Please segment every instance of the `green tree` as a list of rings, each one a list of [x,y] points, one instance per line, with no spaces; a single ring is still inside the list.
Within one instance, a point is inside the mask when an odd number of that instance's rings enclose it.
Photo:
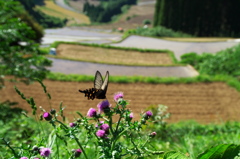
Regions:
[[[36,43],[36,32],[20,18],[23,12],[24,14],[24,10],[20,3],[12,0],[4,1],[0,0],[0,5],[1,9],[0,14],[0,71],[0,78],[2,82],[4,75],[13,75],[16,77],[24,78],[24,82],[25,81],[33,80],[35,78],[44,79],[48,71],[45,67],[51,65],[51,61],[44,57],[42,52],[40,52],[38,43]],[[3,83],[0,85],[3,86]]]
[[[240,2],[239,0],[210,0],[212,1],[206,0],[157,0],[155,8],[154,22],[154,26],[164,26],[172,29],[175,31],[179,31],[183,32],[197,36],[230,36],[239,37],[240,33],[239,29],[240,25],[238,18],[240,14],[239,10]]]

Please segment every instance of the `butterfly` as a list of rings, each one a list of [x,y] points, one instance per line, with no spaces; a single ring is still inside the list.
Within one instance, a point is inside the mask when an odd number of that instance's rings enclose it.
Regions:
[[[106,98],[106,94],[108,85],[109,76],[109,72],[107,70],[104,80],[104,82],[101,74],[98,70],[95,75],[94,84],[94,88],[90,88],[85,90],[80,90],[78,91],[85,94],[85,97],[88,97],[88,101],[90,99],[94,100],[95,98],[100,99],[104,99]]]

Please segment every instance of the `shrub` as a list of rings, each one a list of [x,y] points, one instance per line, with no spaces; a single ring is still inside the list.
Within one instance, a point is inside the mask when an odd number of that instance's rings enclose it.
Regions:
[[[145,25],[150,25],[151,24],[151,20],[147,19],[145,19],[145,21],[144,19],[142,23]]]
[[[220,74],[225,75],[235,76],[235,77],[240,75],[240,61],[239,63],[240,55],[240,45],[238,45],[231,48],[218,52],[215,54],[205,53],[201,55],[197,55],[196,53],[191,53],[185,54],[181,56],[181,63],[190,64],[194,66],[199,72],[203,74],[214,75]]]
[[[125,34],[125,36],[133,34],[136,35],[148,36],[159,37],[191,37],[191,35],[180,32],[176,32],[170,29],[168,29],[164,27],[145,28],[142,28],[138,27],[140,28],[128,30]]]

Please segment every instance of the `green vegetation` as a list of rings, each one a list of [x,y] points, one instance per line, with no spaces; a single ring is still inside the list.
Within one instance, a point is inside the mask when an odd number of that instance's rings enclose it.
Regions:
[[[106,0],[100,2],[100,5],[96,6],[89,4],[88,2],[84,4],[84,9],[83,9],[86,14],[86,15],[90,17],[91,22],[98,22],[102,23],[105,22],[109,22],[116,18],[113,16],[115,16],[122,13],[127,12],[125,11],[129,8],[127,5],[137,4],[135,3],[138,1],[134,0],[117,0],[119,1],[113,0]]]
[[[152,23],[151,20],[147,19],[145,19],[144,21],[143,19],[143,24],[146,25],[150,25]]]
[[[168,84],[193,83],[203,82],[207,83],[212,82],[225,82],[225,83],[239,91],[240,91],[240,83],[237,79],[230,76],[222,75],[208,76],[210,75],[198,75],[200,76],[183,78],[171,77],[165,78],[157,77],[153,77],[133,76],[110,76],[109,82],[122,83],[138,83],[136,82],[151,83],[156,84],[161,83]],[[68,81],[83,82],[92,81],[94,80],[94,76],[83,75],[71,74],[67,75],[60,73],[50,73],[47,75],[47,79],[53,80],[64,81]]]
[[[16,0],[18,1],[23,5],[25,9],[33,18],[36,21],[42,26],[45,28],[50,28],[63,27],[67,23],[67,19],[61,19],[56,17],[50,16],[45,14],[39,10],[36,10],[36,5],[44,5],[44,1],[42,0],[38,1],[34,0]]]
[[[33,114],[35,118],[41,120],[35,120],[28,114],[19,112],[23,111],[19,109],[9,109],[10,102],[0,103],[2,110],[0,114],[1,138],[0,146],[1,150],[0,155],[1,158],[9,158],[13,156],[17,158],[24,156],[39,157],[39,152],[34,152],[33,148],[41,146],[51,148],[52,152],[51,157],[63,158],[67,156],[74,158],[74,150],[80,148],[87,154],[81,154],[81,157],[87,158],[94,158],[102,154],[109,155],[114,155],[121,154],[124,150],[113,153],[108,153],[110,147],[115,145],[109,145],[109,147],[103,146],[107,140],[95,139],[95,132],[99,129],[94,124],[99,121],[83,116],[79,113],[77,113],[79,117],[73,121],[66,122],[64,116],[62,104],[60,104],[59,112],[45,106],[39,111],[35,111],[38,109],[35,104],[34,99],[25,97],[18,89],[16,89],[20,96],[28,102],[33,109]],[[148,149],[141,149],[140,152],[132,150],[130,155],[150,155],[143,158],[161,158],[170,159],[174,156],[178,158],[187,159],[203,159],[207,158],[218,159],[225,159],[224,155],[233,158],[239,156],[240,134],[240,122],[227,122],[219,124],[200,124],[194,121],[188,121],[171,124],[166,123],[165,119],[169,118],[166,107],[160,107],[154,110],[154,105],[151,109],[153,113],[152,117],[147,119],[147,124],[141,120],[142,128],[140,128],[138,122],[134,121],[128,120],[127,116],[123,116],[120,126],[113,125],[112,129],[117,128],[122,135],[130,132],[130,135],[125,135],[118,138],[115,147],[117,149],[126,148],[130,148],[129,145],[142,146]],[[50,110],[52,118],[47,118],[40,115]],[[47,96],[51,99],[51,97],[48,93],[46,87],[41,83],[43,89]],[[118,112],[123,111],[119,104],[119,107],[114,107]],[[131,133],[129,129],[134,127],[138,129]],[[131,128],[123,125],[132,123]],[[129,116],[130,110],[124,109]],[[128,138],[133,138],[129,143]],[[152,136],[151,132],[157,132]],[[122,104],[127,101],[121,100]],[[106,122],[110,124],[111,120]],[[146,140],[137,140],[140,138]],[[150,134],[148,138],[146,134]],[[149,150],[154,148],[154,151]],[[70,124],[76,124],[73,126]],[[47,121],[42,121],[44,119]]]
[[[240,27],[239,21],[238,17],[240,16],[240,12],[238,12],[240,4],[239,0],[224,1],[214,0],[209,1],[207,0],[199,0],[195,1],[189,0],[157,0],[156,2],[154,20],[154,26],[164,26],[172,29],[176,31],[181,31],[195,36],[212,37],[216,36],[235,37],[239,37],[240,33],[239,29]]]
[[[36,36],[36,31],[33,30],[31,26],[27,25],[24,20],[21,19],[21,16],[24,11],[22,7],[18,2],[14,2],[13,0],[7,1],[0,1],[0,6],[2,6],[2,9],[0,13],[0,40],[1,38],[0,47],[1,47],[0,54],[0,78],[4,78],[4,75],[13,75],[16,77],[22,77],[26,81],[36,78],[44,79],[46,75],[47,71],[45,67],[51,65],[51,63],[39,50],[39,45],[35,41],[40,40]],[[1,82],[0,86],[4,85]]]
[[[158,37],[193,37],[190,35],[185,33],[173,31],[172,29],[168,29],[168,28],[161,26],[157,26],[159,27],[149,28],[140,28],[128,30],[124,32],[124,37],[126,37],[130,35],[139,35],[143,36]]]
[[[217,52],[215,55],[208,53],[206,53],[199,55],[195,53],[188,53],[181,56],[181,63],[188,64],[190,64],[196,68],[201,74],[216,75],[221,74],[223,75],[227,75],[235,77],[239,77],[240,75],[240,61],[239,63],[240,55],[240,45],[238,45],[231,48]]]

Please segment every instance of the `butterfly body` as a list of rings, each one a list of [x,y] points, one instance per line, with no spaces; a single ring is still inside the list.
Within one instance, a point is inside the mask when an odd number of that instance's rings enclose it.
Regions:
[[[108,85],[109,73],[107,70],[104,81],[103,80],[101,73],[98,70],[95,75],[94,86],[94,88],[90,88],[85,90],[80,90],[78,91],[85,94],[85,97],[88,97],[88,101],[90,99],[94,100],[95,98],[100,99],[104,99],[106,98],[106,94]]]

